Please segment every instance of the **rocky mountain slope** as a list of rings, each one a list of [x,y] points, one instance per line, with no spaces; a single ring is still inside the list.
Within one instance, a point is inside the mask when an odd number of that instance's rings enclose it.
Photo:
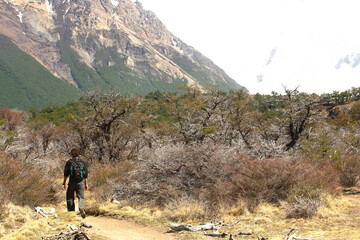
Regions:
[[[211,61],[193,48],[187,45],[167,30],[165,25],[150,11],[146,11],[138,1],[134,2],[130,0],[0,0],[0,34],[10,38],[17,47],[34,58],[55,76],[68,82],[81,90],[99,89],[104,90],[117,90],[123,93],[145,94],[153,90],[175,91],[177,86],[185,84],[198,86],[203,88],[209,85],[216,85],[223,90],[235,90],[241,87],[222,70]]]

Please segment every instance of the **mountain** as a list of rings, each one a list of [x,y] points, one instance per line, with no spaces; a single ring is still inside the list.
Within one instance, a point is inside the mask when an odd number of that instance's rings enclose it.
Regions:
[[[168,91],[176,91],[178,86],[185,84],[197,86],[201,89],[214,84],[220,89],[226,91],[242,88],[220,68],[199,52],[186,44],[167,30],[166,26],[150,11],[146,11],[139,1],[134,2],[130,0],[0,0],[0,33],[5,41],[11,40],[17,49],[36,61],[27,64],[33,64],[34,68],[38,69],[40,65],[51,73],[53,77],[42,76],[42,80],[55,77],[58,83],[66,88],[65,80],[79,91],[102,90],[108,91],[115,90],[125,94],[139,94],[143,95],[155,90]],[[0,78],[3,85],[8,85],[14,88],[18,87],[14,82],[31,81],[32,72],[28,72],[29,79],[8,77],[6,84],[4,78]],[[1,54],[1,63],[7,62],[7,54]],[[65,95],[63,99],[70,99],[77,94],[71,94],[71,98]],[[1,95],[0,103],[4,102]],[[18,71],[12,67],[12,72]],[[24,86],[24,92],[29,90]],[[4,74],[0,67],[0,73]]]
[[[0,108],[12,108],[27,109],[31,107],[41,108],[49,104],[65,104],[70,100],[76,100],[80,95],[79,90],[74,86],[63,80],[57,78],[34,58],[22,51],[12,42],[10,38],[0,34]]]

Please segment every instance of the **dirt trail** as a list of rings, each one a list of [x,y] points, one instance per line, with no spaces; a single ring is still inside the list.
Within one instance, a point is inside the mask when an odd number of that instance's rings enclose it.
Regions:
[[[171,234],[166,233],[161,231],[161,230],[143,226],[134,222],[104,217],[90,217],[90,216],[85,219],[85,222],[90,224],[93,227],[88,231],[91,235],[95,235],[103,239],[116,240],[164,240],[175,240],[176,238]]]

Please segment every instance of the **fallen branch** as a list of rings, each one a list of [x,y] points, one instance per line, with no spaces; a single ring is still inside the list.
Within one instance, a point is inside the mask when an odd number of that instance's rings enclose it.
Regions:
[[[191,232],[199,231],[212,230],[216,229],[216,225],[217,227],[218,225],[210,223],[202,225],[194,226],[193,226],[190,224],[180,224],[170,223],[170,227],[171,231],[175,232],[178,231],[193,231]]]
[[[297,240],[311,240],[316,237],[320,237],[326,234],[324,232],[323,234],[314,236],[312,236],[305,238],[300,236],[300,237],[293,236],[295,237],[292,239]]]
[[[243,221],[246,221],[246,219],[241,219],[237,220],[229,225],[230,226],[234,226]]]
[[[324,233],[320,235],[313,236],[307,237],[303,237],[301,236],[297,237],[295,233],[291,235],[295,230],[293,227],[292,229],[290,229],[289,233],[285,236],[283,240],[311,240],[316,237],[320,237],[324,235],[326,233]]]
[[[92,228],[92,225],[88,224],[89,223],[82,222],[80,226],[80,228],[83,227],[88,228]]]
[[[290,236],[290,235],[294,230],[295,232],[295,228],[291,228],[290,230],[286,235],[283,240],[288,240],[292,239],[295,235]]]
[[[39,214],[46,218],[48,218],[47,214],[48,215],[51,215],[55,213],[56,209],[55,211],[55,208],[51,208],[49,211],[45,211],[43,208],[38,206],[39,207],[35,207],[36,214]],[[56,219],[57,217],[56,213],[53,218],[55,217]]]
[[[221,233],[216,232],[210,233],[204,232],[205,237],[206,236],[213,237],[220,237],[222,238],[228,235],[228,234],[227,232]]]
[[[253,235],[253,233],[250,233],[240,232],[236,235],[239,236],[246,236]]]
[[[73,231],[77,231],[79,229],[74,225],[72,224],[71,226],[69,223],[68,227]]]
[[[81,224],[80,229],[75,226],[76,225],[70,225],[69,223],[68,227],[72,230],[71,231],[63,232],[61,232],[53,237],[48,237],[44,238],[43,236],[42,240],[80,240],[82,239],[91,240],[87,235],[86,230],[82,229],[81,227],[82,227],[84,223]],[[91,226],[89,225],[85,223],[86,225]]]
[[[80,229],[75,231],[62,232],[58,234],[53,237],[41,238],[44,240],[61,240],[76,239],[81,239],[85,238],[87,240],[92,240],[87,236],[86,232]]]

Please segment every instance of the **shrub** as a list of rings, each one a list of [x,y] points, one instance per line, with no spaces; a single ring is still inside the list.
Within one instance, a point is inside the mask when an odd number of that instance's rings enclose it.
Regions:
[[[356,185],[359,180],[360,172],[360,161],[358,158],[354,157],[345,157],[342,162],[341,166],[339,166],[339,174],[340,182],[343,187],[352,187]]]
[[[310,162],[293,158],[276,158],[255,160],[246,155],[239,154],[236,150],[219,145],[202,144],[193,146],[179,145],[169,145],[154,149],[144,149],[140,152],[139,159],[134,163],[135,169],[119,181],[114,181],[114,198],[121,200],[127,200],[131,203],[149,204],[169,208],[172,216],[183,218],[181,214],[190,208],[178,210],[173,206],[179,205],[179,207],[185,206],[187,201],[195,209],[201,209],[203,215],[207,217],[221,215],[221,207],[234,205],[241,202],[252,212],[261,202],[265,202],[278,204],[293,195],[297,197],[308,196],[300,193],[300,189],[295,195],[294,190],[299,186],[309,186],[315,189],[335,191],[337,184],[337,176],[332,168],[327,166],[316,166]],[[192,203],[197,203],[196,207]]]
[[[283,206],[285,207],[286,213],[287,218],[311,218],[317,214],[317,209],[321,206],[322,202],[321,201],[317,199],[305,198],[301,198],[295,197],[293,201],[284,203]]]
[[[234,192],[248,204],[248,208],[251,212],[261,202],[265,202],[278,204],[289,197],[298,186],[308,186],[311,188],[321,189],[325,188],[335,192],[336,186],[337,188],[336,175],[331,167],[317,167],[312,164],[308,163],[303,160],[286,158],[278,158],[274,159],[252,160],[245,160],[238,174]],[[302,194],[294,194],[297,196]]]
[[[15,112],[10,109],[6,108],[2,109],[0,109],[0,120],[4,121],[5,122],[5,126],[7,129],[8,130],[15,130],[17,126],[21,125],[23,121],[23,115],[19,112]]]
[[[3,187],[0,184],[0,222],[3,219],[5,211],[5,205],[7,201],[6,198],[6,196],[5,196]]]
[[[293,188],[290,192],[286,202],[282,202],[282,204],[285,208],[287,218],[311,218],[317,214],[318,207],[320,207],[322,203],[321,198],[322,192],[323,194],[323,190],[321,186],[311,185],[303,185],[299,184],[299,185],[293,187]]]
[[[58,201],[57,194],[57,187],[53,185],[52,181],[44,176],[43,172],[36,168],[31,164],[2,155],[0,155],[0,163],[1,167],[0,172],[0,188],[2,189],[1,193],[5,199],[17,205],[24,205],[35,206],[53,203]]]
[[[125,162],[106,164],[100,164],[102,163],[95,164],[90,167],[91,175],[91,180],[90,189],[93,193],[97,201],[102,202],[108,200],[111,196],[113,192],[112,190],[111,183],[115,181],[124,181],[127,173],[134,169],[133,164],[129,163],[131,162],[124,161]]]
[[[295,162],[288,159],[266,159],[262,160],[250,160],[244,161],[237,177],[236,185],[234,190],[239,197],[245,200],[250,211],[253,211],[260,202],[278,203],[278,201],[286,198],[291,187],[296,184],[296,171],[294,168]]]
[[[115,198],[128,200],[132,202],[152,204],[159,206],[165,206],[170,201],[185,198],[200,202],[205,202],[210,205],[215,209],[219,202],[225,202],[235,200],[231,195],[232,175],[236,170],[238,163],[236,157],[236,152],[223,146],[207,145],[202,145],[191,146],[179,145],[170,145],[155,149],[143,149],[139,155],[139,159],[135,164],[135,168],[124,181],[118,182],[115,186]]]

